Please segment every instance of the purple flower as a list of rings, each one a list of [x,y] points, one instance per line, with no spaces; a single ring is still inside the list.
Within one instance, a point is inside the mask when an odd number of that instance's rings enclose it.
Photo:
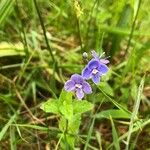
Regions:
[[[65,90],[69,92],[71,91],[75,91],[77,98],[80,100],[84,97],[84,93],[88,94],[92,93],[92,90],[90,85],[88,85],[90,84],[86,82],[81,75],[77,74],[75,74],[71,76],[71,79],[66,82],[64,86]]]
[[[98,59],[96,58],[92,58],[94,59],[90,60],[86,67],[83,69],[82,74],[83,78],[86,79],[92,79],[92,81],[96,84],[98,84],[100,81],[100,77],[104,74],[106,74],[108,70],[108,67]]]
[[[109,62],[110,61],[106,59],[109,57],[105,58],[102,59],[101,57],[106,53],[102,53],[102,55],[100,56],[93,50],[92,49],[91,53],[94,58],[98,60],[102,63],[104,64],[108,64]]]

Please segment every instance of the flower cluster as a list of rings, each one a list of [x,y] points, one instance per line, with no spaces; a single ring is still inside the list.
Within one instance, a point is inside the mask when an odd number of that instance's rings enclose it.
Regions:
[[[73,74],[71,77],[71,79],[66,82],[64,86],[65,90],[69,92],[73,91],[75,92],[78,99],[80,100],[84,97],[84,93],[86,94],[90,94],[92,93],[92,89],[90,85],[86,80],[92,79],[92,80],[95,84],[99,84],[101,76],[107,73],[108,72],[108,68],[106,64],[110,63],[109,62],[109,60],[107,60],[107,58],[102,59],[102,57],[103,53],[100,57],[93,49],[91,52],[91,53],[93,57],[88,63],[82,71],[82,73],[81,75],[77,74]],[[87,55],[88,54],[84,53],[84,57],[86,55],[87,58]]]

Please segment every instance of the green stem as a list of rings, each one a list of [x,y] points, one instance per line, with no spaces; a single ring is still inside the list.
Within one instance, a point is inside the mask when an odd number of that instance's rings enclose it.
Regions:
[[[95,0],[91,9],[89,17],[88,26],[86,32],[86,37],[85,35],[86,43],[84,48],[86,51],[88,44],[88,42],[89,34],[92,22],[92,16],[94,12],[94,9],[97,3],[97,0]]]
[[[81,36],[80,27],[79,19],[76,15],[77,23],[77,27],[79,40],[80,44],[81,51],[83,54],[84,50],[83,52],[82,40]]]
[[[66,128],[64,134],[65,146],[66,146],[65,149],[68,150],[69,150],[69,145],[67,139],[68,127],[68,120],[66,118]]]
[[[52,52],[52,50],[49,43],[46,33],[46,30],[42,19],[40,11],[37,4],[36,0],[33,0],[34,2],[35,7],[39,18],[40,22],[43,32],[46,44],[51,56],[53,62],[55,62],[55,60],[54,56]]]
[[[19,8],[20,8],[18,4],[18,0],[16,0],[16,13],[19,19],[21,27],[20,29],[23,34],[23,38],[20,33],[20,37],[22,38],[23,43],[26,56],[25,62],[26,60],[27,62],[27,58],[29,58],[29,51],[27,39],[25,30],[24,25],[23,21],[24,23],[24,21],[22,17],[21,16],[21,12]]]
[[[127,53],[129,48],[130,48],[131,40],[133,36],[134,28],[135,30],[135,25],[138,15],[141,3],[142,0],[139,0],[138,6],[135,16],[132,26],[131,31],[129,37],[127,46],[125,51],[125,55]]]

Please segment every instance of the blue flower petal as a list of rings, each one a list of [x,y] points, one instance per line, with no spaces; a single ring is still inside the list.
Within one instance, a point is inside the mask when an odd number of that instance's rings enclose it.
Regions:
[[[100,73],[98,73],[92,76],[92,81],[96,84],[98,84],[100,81]]]
[[[76,91],[76,95],[79,100],[80,100],[84,97],[84,93],[83,90],[78,88]]]
[[[92,59],[88,64],[88,68],[91,70],[95,68],[98,68],[100,65],[100,61],[99,61],[96,59]]]
[[[98,71],[102,74],[104,74],[108,72],[108,67],[104,64],[101,63],[98,69]]]
[[[65,90],[69,92],[72,91],[76,90],[75,89],[75,82],[71,80],[69,80],[65,83],[64,88]]]
[[[86,67],[85,67],[82,72],[82,77],[86,79],[89,79],[91,76],[91,71]]]
[[[77,74],[73,74],[71,77],[71,80],[75,82],[76,83],[83,83],[84,81],[83,77],[81,75]]]
[[[85,82],[81,85],[83,85],[83,91],[87,94],[88,94],[92,93],[92,89],[89,83]]]

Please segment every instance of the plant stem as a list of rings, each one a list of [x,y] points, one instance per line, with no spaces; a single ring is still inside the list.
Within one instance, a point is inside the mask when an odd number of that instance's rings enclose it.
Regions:
[[[125,51],[125,55],[127,53],[129,48],[130,48],[131,40],[133,36],[134,28],[135,30],[135,25],[138,15],[141,3],[142,0],[139,0],[138,5],[138,6],[135,16],[132,26],[131,31],[129,37],[127,46]]]
[[[82,40],[81,36],[80,27],[79,19],[76,15],[77,25],[78,34],[80,45],[81,51],[83,54],[84,50],[83,52]]]
[[[34,2],[35,7],[39,18],[40,22],[43,32],[46,44],[51,56],[53,62],[55,62],[55,60],[54,56],[52,52],[52,50],[49,43],[46,33],[46,30],[42,19],[40,11],[37,4],[36,0],[33,0]]]

